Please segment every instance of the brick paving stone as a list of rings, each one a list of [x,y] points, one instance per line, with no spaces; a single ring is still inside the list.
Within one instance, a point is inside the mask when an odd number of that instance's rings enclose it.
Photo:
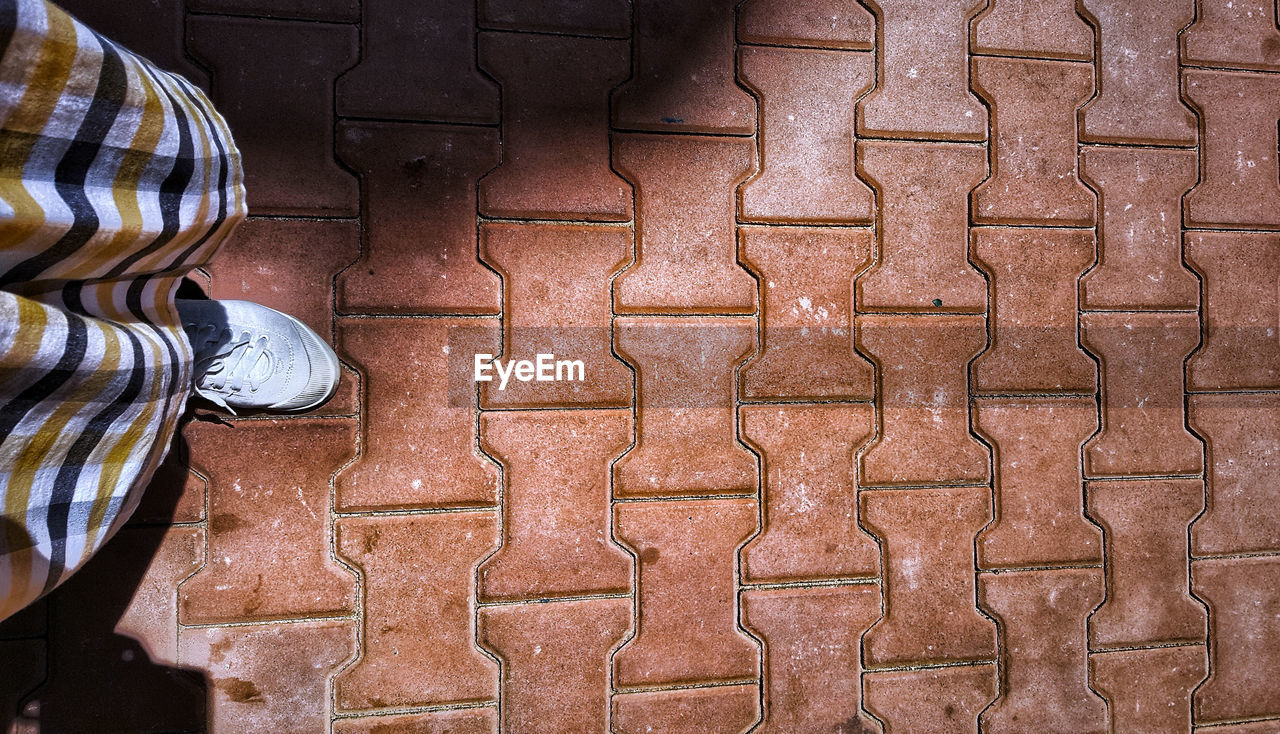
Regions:
[[[734,189],[752,170],[755,145],[743,138],[673,135],[622,135],[613,138],[613,161],[621,175],[636,186],[636,263],[618,278],[614,288],[614,307],[620,313],[749,313],[755,309],[756,283],[735,260],[734,215],[735,208]],[[688,205],[692,200],[701,203],[695,208]]]
[[[497,28],[549,33],[562,33],[612,37],[626,37],[632,24],[629,3],[625,0],[548,0],[534,4],[523,0],[478,0],[479,26],[486,28]]]
[[[631,628],[631,599],[608,598],[540,604],[523,604],[483,608],[480,619],[480,641],[503,659],[502,728],[506,731],[559,733],[566,732],[603,732],[608,729],[609,707],[608,665],[610,651]]]
[[[874,429],[874,410],[871,405],[757,405],[741,408],[741,436],[762,455],[763,470],[764,528],[742,551],[742,577],[747,583],[877,576],[880,550],[872,538],[856,526],[857,511],[853,467],[855,453],[871,436]]]
[[[1188,388],[1195,390],[1250,389],[1280,389],[1280,339],[1276,336],[1280,325],[1280,263],[1280,235],[1236,232],[1194,232],[1186,234],[1186,259],[1204,277],[1204,331],[1203,344],[1189,362],[1187,370]]]
[[[974,425],[994,446],[995,467],[994,522],[979,534],[977,546],[978,566],[984,569],[1102,562],[1102,532],[1084,517],[1079,446],[1097,429],[1096,402],[1091,398],[1011,398],[978,400]]]
[[[733,685],[702,688],[667,690],[619,694],[613,700],[613,715],[615,730],[623,734],[737,734],[753,730],[752,726],[759,720],[759,688],[753,685]]]
[[[609,168],[608,92],[628,76],[627,45],[625,41],[542,35],[484,32],[478,38],[480,68],[497,79],[503,90],[503,163],[480,182],[479,213],[494,217],[618,221],[631,219],[631,188]]]
[[[972,193],[973,218],[977,223],[1091,225],[1095,217],[1095,195],[1078,179],[1075,110],[1092,95],[1094,73],[1092,65],[1072,62],[982,57],[974,59],[973,87],[992,107],[992,149],[991,176]]]
[[[860,310],[919,311],[981,311],[986,308],[987,292],[984,280],[966,259],[968,249],[966,195],[986,177],[986,152],[978,146],[867,141],[859,143],[860,173],[873,184],[879,195],[879,261],[857,282],[857,303]]]
[[[329,477],[341,465],[355,438],[355,425],[347,419],[300,419],[237,422],[233,424],[197,423],[187,427],[186,436],[192,447],[192,465],[209,480],[209,514],[207,562],[179,590],[179,619],[184,624],[206,624],[345,613],[355,604],[355,579],[330,558]]]
[[[1183,62],[1189,64],[1280,71],[1280,32],[1277,28],[1277,12],[1275,3],[1264,0],[1203,0],[1198,5],[1197,19],[1182,36]]]
[[[877,363],[880,376],[880,434],[860,458],[860,482],[866,486],[975,482],[985,481],[989,472],[989,452],[968,433],[968,396],[965,366],[986,344],[985,324],[980,316],[867,316],[858,318],[858,346]]]
[[[1276,717],[1280,712],[1280,701],[1276,699],[1275,682],[1280,675],[1280,557],[1254,557],[1250,558],[1199,560],[1192,563],[1192,589],[1208,603],[1211,643],[1209,647],[1209,678],[1194,694],[1196,723],[1258,717]]]
[[[38,711],[36,732],[159,731],[189,730],[200,725],[203,703],[199,675],[178,666],[176,588],[199,567],[203,553],[203,531],[197,528],[133,528],[120,531],[85,567],[50,596],[48,676],[25,700],[24,711]],[[9,678],[10,660],[4,659],[0,680]]]
[[[609,279],[625,265],[630,253],[629,233],[623,229],[577,225],[492,223],[484,225],[481,235],[481,258],[502,274],[506,314],[502,353],[504,360],[534,360],[538,354],[554,354],[559,359],[582,360],[584,379],[574,381],[522,382],[513,377],[503,390],[500,381],[481,385],[481,405],[486,408],[520,408],[564,406],[623,407],[631,403],[632,375],[611,351]]]
[[[973,385],[977,392],[1004,393],[1075,393],[1094,392],[1097,380],[1097,365],[1078,347],[1077,310],[1078,277],[1094,261],[1095,241],[1091,231],[1053,228],[983,228],[971,229],[973,260],[986,271],[993,285],[990,309],[993,325],[990,348],[978,357],[973,366]]]
[[[1201,180],[1186,198],[1184,210],[1185,220],[1191,226],[1265,227],[1280,228],[1280,167],[1277,162],[1277,120],[1280,114],[1280,78],[1271,75],[1240,72],[1187,70],[1184,75],[1185,94],[1204,118],[1205,131],[1201,156]]]
[[[874,393],[873,366],[853,349],[853,279],[869,265],[875,237],[870,230],[822,227],[743,226],[740,231],[739,258],[756,275],[762,292],[760,352],[750,358],[741,371],[741,396],[750,399],[871,399]]]
[[[340,122],[337,134],[337,157],[360,175],[363,192],[363,247],[358,261],[338,277],[338,310],[346,312],[429,314],[498,314],[501,309],[501,280],[478,261],[475,206],[477,180],[500,162],[498,131],[480,128],[374,122]]]
[[[760,663],[758,646],[738,629],[735,599],[735,549],[757,530],[757,508],[754,499],[741,499],[621,503],[614,508],[616,536],[638,556],[638,628],[635,635],[614,655],[614,686],[621,687],[650,686],[759,677]]]
[[[856,2],[848,0],[808,0],[798,3],[793,0],[748,0],[738,8],[737,38],[742,43],[759,43],[775,45],[872,50],[875,38],[875,18],[871,11]]]
[[[427,713],[339,719],[333,723],[334,734],[491,734],[498,730],[498,716],[495,708],[481,708],[438,711]]]
[[[142,495],[137,508],[127,521],[131,525],[153,525],[175,523],[194,523],[204,519],[206,484],[205,479],[189,469],[189,453],[180,427],[170,444],[169,453],[157,469]],[[0,637],[3,637],[2,627],[0,627]]]
[[[497,545],[499,532],[496,513],[483,511],[421,515],[343,518],[337,522],[337,553],[357,569],[363,579],[364,623],[361,658],[338,674],[334,684],[338,706],[346,710],[485,701],[497,697],[497,667],[472,645],[472,598],[474,565]]]
[[[19,706],[24,696],[43,681],[46,675],[46,644],[44,640],[26,639],[0,641],[0,659],[5,660],[5,675],[0,684],[0,725],[7,734],[19,734],[38,733],[37,723],[33,721],[21,722]],[[32,727],[23,729],[28,723]]]
[[[1102,600],[1105,593],[1101,569],[1056,569],[984,574],[979,581],[979,602],[996,616],[1001,625],[1002,671],[1005,681],[1002,694],[981,717],[983,732],[1103,732],[1107,730],[1107,709],[1103,700],[1088,687],[1086,628],[1088,615]]]
[[[986,487],[864,491],[859,495],[862,523],[879,538],[883,551],[884,617],[864,635],[864,662],[868,667],[994,658],[997,651],[995,625],[974,607],[973,536],[991,519],[989,491]]]
[[[978,734],[978,714],[995,698],[999,689],[997,673],[993,665],[966,666],[873,673],[864,675],[864,694],[867,710],[886,723],[885,734],[898,734],[908,732],[929,732],[933,734]]]
[[[1196,555],[1280,551],[1280,445],[1275,438],[1280,435],[1280,394],[1252,394],[1248,395],[1193,395],[1189,401],[1189,422],[1207,442],[1208,487],[1206,512],[1191,527],[1191,550]]]
[[[306,220],[247,219],[222,247],[207,269],[211,277],[210,298],[245,300],[287,312],[314,330],[328,342],[333,344],[333,276],[359,256],[359,227],[355,222]]]
[[[1199,323],[1194,313],[1085,313],[1082,318],[1081,344],[1100,359],[1102,431],[1085,445],[1085,474],[1090,477],[1186,474],[1199,473],[1202,468],[1202,446],[1184,427],[1182,363],[1199,341]]]
[[[1196,117],[1179,99],[1178,33],[1195,18],[1195,0],[1136,0],[1126,3],[1115,3],[1104,0],[1081,0],[1080,10],[1098,32],[1099,95],[1084,106],[1080,136],[1082,140],[1100,142],[1195,144],[1197,136]]]
[[[600,593],[622,593],[630,590],[632,571],[630,557],[609,539],[609,462],[628,448],[633,437],[630,411],[531,411],[487,413],[480,418],[481,447],[504,465],[505,490],[503,501],[503,546],[479,568],[479,595],[483,601]]]
[[[883,137],[965,140],[984,140],[987,130],[986,109],[970,91],[968,82],[967,31],[970,21],[985,5],[985,1],[961,0],[934,2],[927,0],[883,0],[877,3],[881,60],[880,85],[858,104],[858,129],[860,134]]]
[[[302,18],[314,20],[355,22],[360,19],[359,0],[188,0],[187,5],[190,10],[201,12],[257,16],[256,20],[263,18]]]
[[[760,175],[747,182],[741,190],[743,220],[797,223],[870,223],[874,217],[874,197],[870,188],[855,176],[854,103],[875,84],[875,59],[872,53],[765,47],[742,47],[739,56],[739,77],[760,99]]]
[[[336,84],[336,111],[345,116],[448,122],[493,123],[499,122],[499,99],[497,86],[477,70],[474,58],[476,3],[466,0],[448,0],[430,3],[403,0],[362,4],[362,54],[360,63],[339,77]]]
[[[213,731],[269,731],[284,734],[309,734],[328,729],[329,710],[326,680],[350,654],[356,643],[351,622],[342,621],[306,621],[297,623],[184,629],[181,635],[181,654],[183,663],[205,670],[209,680],[208,728]]]
[[[616,351],[637,369],[637,437],[635,447],[614,465],[614,494],[619,497],[752,493],[758,488],[756,458],[735,441],[733,367],[753,350],[756,328],[752,318],[667,318],[639,317],[616,319]]]
[[[1080,290],[1082,308],[1109,310],[1188,309],[1198,306],[1199,284],[1182,263],[1180,204],[1183,196],[1196,182],[1198,157],[1194,151],[1171,149],[1102,147],[1088,146],[1081,153],[1081,176],[1099,191],[1100,211],[1098,264],[1083,277]]]
[[[1108,568],[1107,600],[1092,617],[1089,642],[1095,647],[1113,647],[1203,640],[1205,632],[1204,609],[1188,594],[1187,560],[1187,528],[1203,507],[1203,482],[1196,480],[1116,481],[1090,482],[1086,487],[1087,506],[1090,516],[1103,526],[1106,537]]]
[[[185,14],[182,0],[162,0],[118,6],[93,0],[61,0],[57,5],[94,30],[167,71],[177,73],[206,92],[209,88],[208,74],[189,60],[184,51],[184,30]]]
[[[1091,60],[1094,48],[1094,34],[1092,28],[1076,13],[1076,3],[1072,0],[992,0],[973,25],[970,48],[973,53],[1080,60]]]
[[[853,586],[756,590],[747,591],[742,595],[743,623],[762,639],[765,651],[768,706],[759,732],[783,734],[808,731],[847,734],[876,731],[874,723],[859,711],[861,696],[861,667],[858,654],[860,634],[880,617],[880,597],[878,585],[857,585]]]
[[[612,108],[614,126],[631,130],[674,131],[749,135],[755,131],[755,105],[750,95],[734,83],[734,10],[737,0],[709,0],[699,3],[688,3],[681,0],[636,0],[631,4],[634,18],[632,40],[633,58],[631,78],[615,93]]]
[[[1115,731],[1139,734],[1156,734],[1191,733],[1191,693],[1205,676],[1207,665],[1206,651],[1202,645],[1187,646],[1093,653],[1090,657],[1091,679],[1094,686],[1108,702],[1112,726]]]
[[[188,22],[188,51],[212,71],[212,99],[235,133],[235,141],[242,154],[250,212],[256,214],[352,216],[358,214],[359,196],[357,180],[334,160],[332,151],[334,135],[331,120],[334,78],[358,59],[358,36],[354,26],[195,15]]]
[[[497,351],[498,337],[496,322],[461,319],[340,319],[338,325],[339,350],[360,368],[364,387],[359,454],[336,475],[335,506],[342,511],[490,505],[496,502],[498,469],[482,457],[476,445],[474,417],[473,353]]]

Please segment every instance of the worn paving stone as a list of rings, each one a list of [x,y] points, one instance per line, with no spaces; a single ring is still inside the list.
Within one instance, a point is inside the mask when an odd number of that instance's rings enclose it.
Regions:
[[[359,20],[359,0],[187,0],[188,9],[201,12],[246,15],[271,18],[303,18],[313,20],[340,22],[354,22]]]
[[[1094,32],[1076,11],[1076,3],[1072,0],[992,0],[973,25],[970,47],[972,53],[1021,57],[1039,57],[1078,60],[1092,59],[1094,47]]]
[[[999,689],[996,667],[990,664],[929,669],[871,673],[864,675],[864,693],[867,709],[887,725],[887,731],[922,731],[961,734],[977,734],[979,713],[996,697]]]
[[[1276,26],[1277,12],[1275,4],[1264,0],[1203,0],[1198,6],[1197,19],[1182,36],[1183,63],[1219,67],[1280,71],[1280,30]]]
[[[737,34],[739,42],[804,47],[871,50],[875,39],[875,18],[871,11],[858,3],[847,0],[808,0],[798,3],[793,0],[748,0],[739,6]]]
[[[1204,678],[1207,666],[1207,657],[1203,645],[1114,651],[1095,653],[1090,656],[1091,680],[1095,688],[1108,701],[1111,721],[1115,731],[1155,734],[1159,732],[1191,732],[1191,699],[1193,690]]]
[[[1208,604],[1211,644],[1209,650],[1209,677],[1193,696],[1196,723],[1276,716],[1280,711],[1280,701],[1276,700],[1274,684],[1280,668],[1280,558],[1270,557],[1200,560],[1192,563],[1192,590]]]
[[[1191,526],[1191,551],[1198,555],[1278,551],[1280,546],[1280,446],[1275,439],[1280,433],[1280,395],[1270,394],[1228,395],[1193,395],[1189,401],[1189,422],[1206,441],[1208,478],[1206,512]]]
[[[410,714],[338,719],[333,724],[334,734],[490,734],[498,730],[498,717],[495,707],[449,710],[420,714]]]
[[[759,688],[754,685],[732,685],[706,688],[681,689],[617,694],[614,698],[613,717],[615,729],[623,734],[735,734],[749,730],[759,719]]]
[[[1273,390],[1280,387],[1280,287],[1280,235],[1238,232],[1193,232],[1186,235],[1186,259],[1204,278],[1204,334],[1200,349],[1192,356],[1187,368],[1188,388],[1194,390]]]
[[[741,369],[740,392],[745,399],[872,399],[874,391],[872,364],[853,348],[853,282],[870,262],[875,238],[870,230],[848,228],[744,226],[740,228],[738,255],[744,265],[755,273],[761,289],[760,350]]]
[[[806,49],[763,47],[743,47],[739,54],[739,76],[760,99],[760,173],[741,187],[743,220],[794,223],[870,223],[874,217],[873,191],[855,175],[854,102],[874,86],[875,60],[872,54]]]
[[[165,70],[178,74],[206,92],[210,89],[208,74],[186,56],[184,48],[184,3],[180,0],[167,0],[118,6],[93,0],[62,0],[58,6],[92,29]]]
[[[479,0],[478,15],[480,27],[536,32],[572,34],[612,37],[624,37],[628,35],[631,19],[629,4],[624,0],[549,0],[535,4],[520,0]]]

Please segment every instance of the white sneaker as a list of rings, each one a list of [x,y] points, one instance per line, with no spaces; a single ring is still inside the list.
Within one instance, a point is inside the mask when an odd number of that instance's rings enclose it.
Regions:
[[[313,330],[289,315],[251,302],[231,300],[178,300],[176,304],[195,356],[195,393],[234,414],[236,409],[284,411],[304,411],[316,408],[331,398],[336,391],[340,370],[336,354]]]

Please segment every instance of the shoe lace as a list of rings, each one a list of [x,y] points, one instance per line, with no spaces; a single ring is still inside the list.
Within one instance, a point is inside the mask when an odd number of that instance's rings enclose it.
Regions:
[[[235,415],[235,411],[225,402],[224,394],[256,392],[275,370],[276,357],[270,349],[270,338],[264,334],[256,335],[246,330],[237,333],[227,326],[220,329],[214,324],[186,324],[185,328],[196,355],[194,367],[197,376],[195,393]]]

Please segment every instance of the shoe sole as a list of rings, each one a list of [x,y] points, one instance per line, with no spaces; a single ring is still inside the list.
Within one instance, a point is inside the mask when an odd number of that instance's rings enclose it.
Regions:
[[[336,394],[341,377],[341,367],[335,353],[312,329],[290,314],[279,312],[291,322],[303,338],[315,338],[323,348],[319,350],[329,365],[331,372],[335,377],[333,384],[329,391],[319,399],[305,406],[285,408],[270,408],[274,411],[289,413],[305,412],[321,406],[333,398]]]

